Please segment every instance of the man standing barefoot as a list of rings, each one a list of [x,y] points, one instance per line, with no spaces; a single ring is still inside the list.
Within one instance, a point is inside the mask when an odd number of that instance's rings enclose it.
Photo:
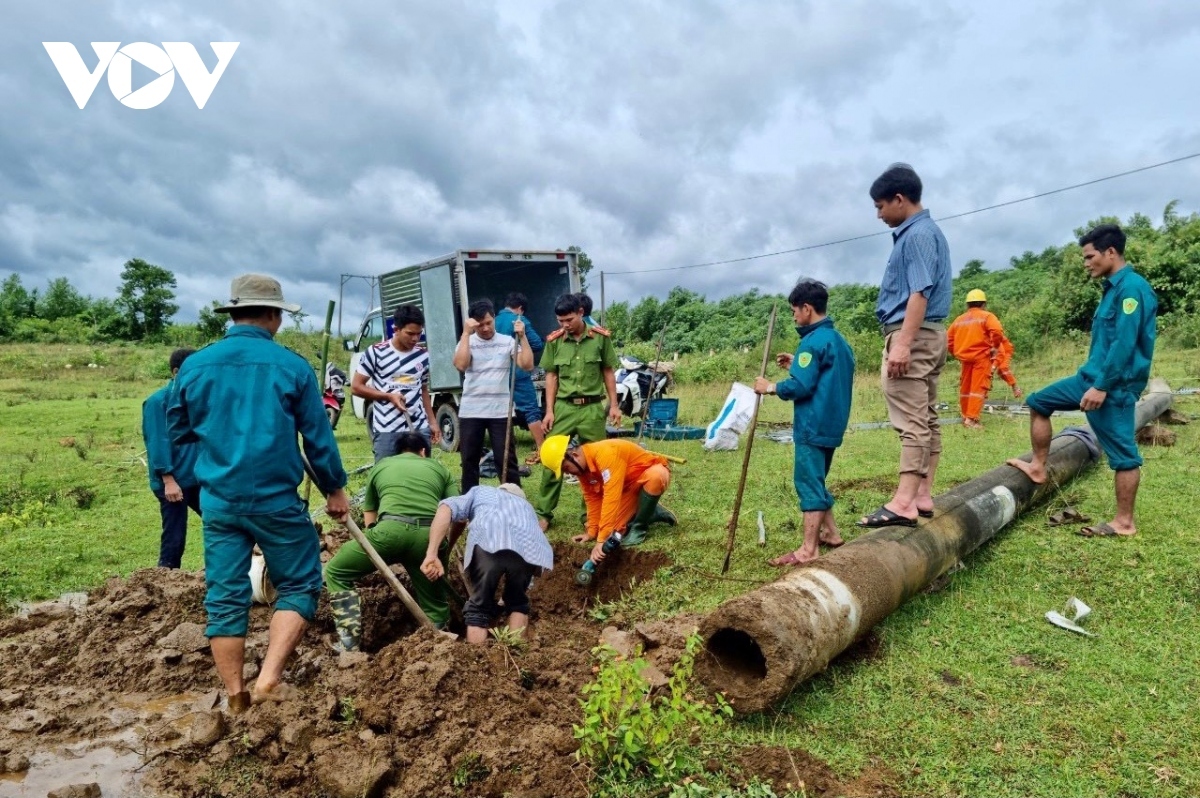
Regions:
[[[1046,466],[1052,435],[1050,416],[1057,410],[1083,409],[1115,475],[1116,513],[1113,521],[1080,528],[1079,534],[1088,537],[1131,536],[1135,534],[1134,509],[1142,461],[1135,442],[1135,403],[1147,383],[1155,344],[1157,300],[1152,287],[1126,263],[1124,256],[1126,235],[1115,223],[1097,226],[1079,240],[1086,269],[1091,277],[1102,280],[1103,294],[1094,317],[1088,359],[1076,374],[1052,384],[1026,398],[1031,411],[1032,461],[1011,459],[1006,462],[1024,472],[1036,485],[1048,481]]]

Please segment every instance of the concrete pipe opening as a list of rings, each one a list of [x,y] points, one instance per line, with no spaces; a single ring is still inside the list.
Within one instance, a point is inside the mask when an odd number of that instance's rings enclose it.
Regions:
[[[736,696],[753,695],[767,675],[767,662],[760,646],[753,636],[739,629],[725,627],[715,631],[706,641],[705,648],[707,655],[699,665],[706,672],[704,680],[708,685],[717,685]]]

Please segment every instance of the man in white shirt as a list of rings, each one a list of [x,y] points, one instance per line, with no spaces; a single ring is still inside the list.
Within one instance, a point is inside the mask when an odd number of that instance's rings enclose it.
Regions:
[[[453,365],[465,375],[459,409],[460,452],[462,461],[462,493],[479,484],[479,464],[483,451],[484,432],[488,434],[497,470],[508,457],[506,481],[520,485],[515,446],[510,439],[505,452],[511,400],[513,358],[518,367],[529,371],[534,366],[533,354],[521,319],[514,322],[514,337],[497,333],[495,327],[494,307],[491,301],[484,299],[470,304],[463,332],[453,355]]]

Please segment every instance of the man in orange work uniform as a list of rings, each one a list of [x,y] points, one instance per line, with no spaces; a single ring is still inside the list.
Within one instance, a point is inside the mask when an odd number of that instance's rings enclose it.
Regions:
[[[658,503],[671,481],[666,456],[650,452],[627,440],[609,439],[580,444],[564,434],[546,438],[541,450],[541,463],[559,479],[563,472],[578,476],[587,509],[587,533],[573,538],[574,542],[596,541],[590,558],[597,564],[604,559],[603,542],[614,532],[623,532],[622,546],[636,545],[644,541],[650,524],[660,522],[675,526],[676,517]]]
[[[960,403],[964,428],[983,428],[980,419],[983,405],[991,386],[993,372],[999,373],[1001,377],[1010,387],[1015,398],[1023,395],[1009,367],[1014,348],[1005,335],[1001,324],[996,315],[986,310],[986,295],[981,289],[974,289],[967,293],[967,311],[954,320],[948,331],[947,346],[949,353],[961,362]]]

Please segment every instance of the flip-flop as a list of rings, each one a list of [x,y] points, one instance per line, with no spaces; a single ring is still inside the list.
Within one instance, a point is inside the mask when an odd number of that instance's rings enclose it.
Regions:
[[[918,510],[918,514],[920,518],[930,519],[934,517],[934,510],[930,509],[931,510]]]
[[[856,522],[856,526],[863,528],[880,528],[892,526],[917,527],[917,519],[911,519],[900,515],[882,506],[874,512]]]
[[[827,542],[823,540],[819,540],[819,544],[834,549],[841,547],[845,544],[844,540],[834,543]]]
[[[808,563],[800,561],[795,555],[795,552],[793,551],[767,561],[767,563],[774,567],[790,567],[803,565]]]
[[[1074,507],[1068,506],[1048,517],[1048,526],[1053,527],[1074,523],[1087,523],[1091,521],[1090,517],[1080,514]]]
[[[1089,538],[1102,537],[1132,537],[1132,535],[1122,534],[1106,522],[1082,527],[1075,533],[1081,536]]]

